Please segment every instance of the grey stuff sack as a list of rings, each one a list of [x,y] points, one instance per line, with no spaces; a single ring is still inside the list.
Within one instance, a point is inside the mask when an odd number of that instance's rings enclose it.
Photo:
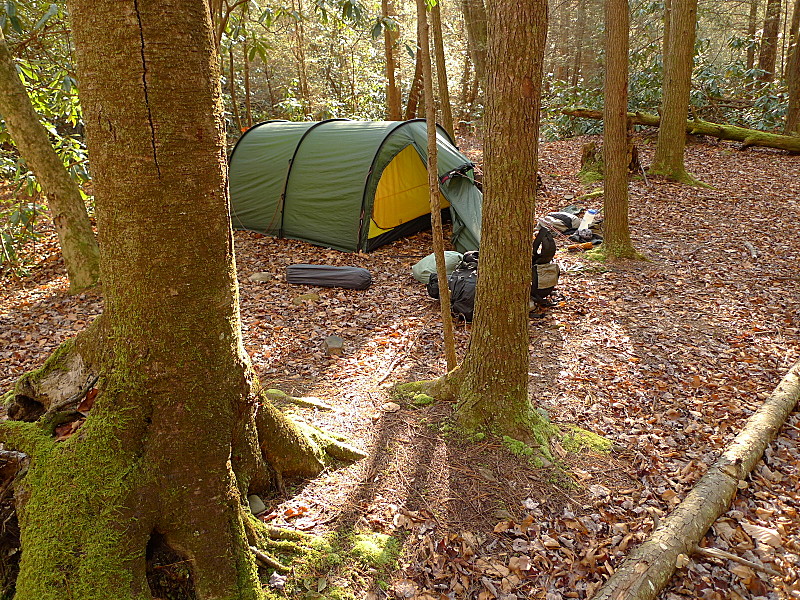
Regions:
[[[303,264],[296,264],[286,267],[286,281],[291,284],[324,287],[336,287],[361,290],[369,288],[372,283],[371,274],[366,269],[355,267],[343,267]]]
[[[430,254],[412,266],[412,276],[421,283],[427,284],[429,282],[431,273],[435,273],[436,269],[435,258],[434,254]],[[461,253],[453,251],[444,251],[446,271],[447,275],[451,274],[457,267],[463,257]]]

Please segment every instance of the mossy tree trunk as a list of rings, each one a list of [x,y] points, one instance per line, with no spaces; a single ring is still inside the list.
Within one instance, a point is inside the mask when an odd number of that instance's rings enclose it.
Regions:
[[[16,70],[13,58],[0,31],[0,105],[7,128],[20,153],[36,177],[47,198],[48,206],[59,240],[72,293],[77,293],[95,284],[99,277],[99,250],[81,193],[52,146],[48,133],[39,120]]]
[[[438,383],[436,393],[457,398],[455,416],[465,429],[474,431],[487,429],[529,442],[534,442],[541,419],[528,398],[528,314],[529,310],[541,84],[547,17],[547,0],[537,0],[520,4],[511,0],[499,0],[488,5],[488,75],[484,146],[485,170],[480,266],[471,342],[462,365]]]
[[[628,91],[629,8],[627,0],[605,0],[606,67],[604,97],[604,146],[603,150],[604,166],[604,238],[602,250],[607,256],[614,258],[631,258],[637,256],[631,241],[628,214],[628,166],[630,162],[631,144],[627,117]]]
[[[669,44],[664,61],[663,96],[661,110],[661,122],[654,156],[650,171],[674,180],[689,183],[695,183],[694,178],[686,172],[684,164],[684,152],[693,60],[697,12],[697,0],[672,0],[670,5],[669,22]]]
[[[685,132],[690,135],[702,135],[724,140],[737,141],[742,143],[739,149],[744,150],[752,146],[776,148],[795,153],[800,152],[800,137],[776,134],[729,125],[723,125],[701,120],[690,120],[685,123]],[[627,117],[631,123],[655,127],[659,127],[662,120],[658,115],[628,112]],[[563,114],[579,118],[602,119],[604,114],[599,111],[579,108],[562,109]]]
[[[147,583],[147,561],[159,547],[190,570],[191,596],[202,600],[260,598],[262,594],[251,552],[243,495],[267,488],[281,472],[309,475],[322,468],[311,447],[293,426],[268,404],[259,408],[250,399],[251,376],[241,339],[232,237],[229,221],[221,97],[208,4],[191,0],[73,0],[70,4],[89,152],[92,158],[103,259],[105,310],[101,317],[17,387],[17,399],[24,406],[40,405],[46,412],[34,422],[8,421],[0,431],[6,445],[31,455],[30,468],[16,486],[22,550],[16,600],[81,599],[149,599],[157,595]],[[74,405],[46,397],[50,388],[63,396],[83,384],[88,374],[98,394],[85,422],[70,439],[55,442],[52,426],[66,414],[75,414]]]

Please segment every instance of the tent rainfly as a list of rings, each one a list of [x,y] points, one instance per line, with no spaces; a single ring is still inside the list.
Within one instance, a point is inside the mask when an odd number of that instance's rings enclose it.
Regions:
[[[344,251],[370,251],[382,245],[430,227],[430,208],[427,175],[427,141],[425,120],[419,119],[402,122],[370,122],[334,119],[320,122],[269,121],[255,125],[241,136],[230,157],[230,184],[232,223],[235,228],[255,231],[266,235],[296,239]],[[453,224],[453,244],[461,252],[477,249],[479,244],[482,195],[474,184],[472,163],[458,151],[445,130],[438,128],[437,136],[439,177],[443,208],[449,206]]]

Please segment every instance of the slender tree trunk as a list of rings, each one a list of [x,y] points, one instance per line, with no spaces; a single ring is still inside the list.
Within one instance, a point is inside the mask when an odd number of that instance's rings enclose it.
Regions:
[[[778,43],[778,36],[780,27],[781,5],[782,0],[767,0],[767,5],[758,64],[759,69],[765,71],[758,79],[763,83],[767,83],[772,82],[775,78],[775,72]]]
[[[303,7],[302,0],[291,0],[291,7],[299,16],[294,23],[295,43],[294,53],[297,63],[298,78],[300,99],[303,107],[304,115],[308,114],[309,110],[310,96],[307,74],[307,69],[305,51],[305,32],[303,22]]]
[[[454,138],[454,128],[452,110],[447,76],[441,17],[441,0],[431,10],[431,28],[433,32],[433,39],[435,51],[437,79],[438,86],[439,100],[441,108],[441,123],[450,136]]]
[[[755,55],[756,47],[755,43],[756,39],[756,32],[758,11],[760,0],[750,0],[747,35],[749,44],[748,43],[746,63],[747,70],[752,70],[755,65]]]
[[[484,150],[485,177],[480,262],[475,313],[470,344],[463,364],[440,382],[438,392],[458,398],[454,416],[466,430],[491,430],[541,446],[547,452],[542,417],[533,408],[528,396],[528,315],[532,276],[531,271],[541,83],[547,24],[547,0],[532,0],[523,4],[512,0],[496,0],[488,5],[488,76]]]
[[[693,60],[697,9],[697,0],[672,0],[669,33],[670,44],[665,59],[661,125],[658,136],[651,172],[662,175],[670,179],[691,183],[698,183],[685,171],[684,160],[684,152]]]
[[[233,49],[233,45],[231,45],[229,49],[229,89],[231,98],[232,110],[234,118],[234,123],[238,134],[242,133],[242,123],[238,103],[236,88],[236,78],[234,54]]]
[[[227,190],[224,130],[219,110],[221,95],[211,19],[206,3],[193,0],[75,0],[69,3],[97,202],[105,302],[104,314],[76,339],[66,344],[37,372],[17,383],[17,398],[47,410],[37,422],[5,421],[0,428],[3,443],[31,456],[28,471],[15,486],[22,548],[16,600],[146,600],[162,595],[151,590],[146,574],[155,549],[169,551],[171,561],[185,566],[192,597],[201,600],[257,600],[262,594],[246,531],[258,525],[246,517],[243,498],[253,486],[266,486],[265,457],[278,456],[273,466],[279,474],[291,448],[276,441],[294,429],[266,403],[259,410],[248,398],[252,374],[242,345]],[[98,393],[82,427],[66,441],[55,441],[53,427],[63,417],[75,418],[74,393],[88,378]],[[34,397],[51,375],[55,378],[49,393],[74,399],[64,404]],[[272,416],[274,429],[262,438]]]
[[[629,13],[628,0],[606,0],[605,5],[606,70],[604,96],[604,142],[603,147],[604,169],[604,238],[602,249],[607,256],[615,258],[629,258],[637,256],[631,241],[628,217],[628,169],[631,147],[627,117],[628,89]]]
[[[577,19],[574,32],[575,36],[575,41],[574,45],[575,49],[571,83],[573,87],[577,86],[581,73],[581,69],[583,62],[583,52],[586,24],[586,4],[587,0],[578,0]]]
[[[786,78],[788,90],[788,103],[784,133],[790,135],[800,133],[800,0],[795,0],[794,5],[790,30],[790,44],[786,70]]]
[[[395,49],[399,36],[399,31],[396,29],[391,29],[385,25],[384,28],[384,47],[387,81],[386,97],[387,95],[387,120],[399,120],[402,118],[401,91],[396,79],[396,74],[397,70],[395,56]],[[391,0],[382,0],[382,16],[386,19],[394,17],[393,3]]]
[[[480,87],[485,90],[486,80],[487,33],[487,15],[484,0],[461,0],[461,4],[467,36],[468,53],[476,71]]]
[[[13,58],[0,31],[0,103],[7,128],[21,155],[35,175],[47,198],[48,206],[59,240],[69,280],[71,293],[77,293],[95,284],[99,278],[99,250],[81,193],[76,183],[72,180],[63,163],[56,153],[45,128],[40,122],[16,70]]]
[[[440,305],[443,327],[445,354],[448,371],[455,369],[457,363],[453,325],[450,307],[450,293],[448,285],[444,253],[444,241],[442,228],[437,155],[437,131],[433,87],[433,77],[430,52],[429,27],[427,19],[427,0],[416,0],[418,29],[419,53],[422,64],[426,113],[427,135],[427,169],[430,194],[431,220],[438,283],[440,292]]]
[[[244,84],[245,96],[245,110],[247,129],[253,126],[251,99],[250,62],[248,39],[246,30],[243,25],[243,32],[244,36],[243,43]],[[249,1],[243,5],[242,18],[242,22],[246,23],[249,18]]]

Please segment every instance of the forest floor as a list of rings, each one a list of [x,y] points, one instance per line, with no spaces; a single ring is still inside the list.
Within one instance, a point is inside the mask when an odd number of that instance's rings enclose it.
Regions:
[[[295,417],[343,435],[370,454],[366,459],[291,487],[289,497],[268,499],[264,520],[313,533],[352,532],[389,534],[402,542],[398,560],[345,564],[300,583],[297,597],[318,598],[336,587],[350,589],[356,598],[586,599],[686,494],[800,355],[800,158],[761,148],[739,153],[733,145],[691,142],[685,153],[689,170],[713,188],[693,188],[637,176],[630,185],[630,219],[634,244],[648,261],[602,264],[562,248],[555,257],[562,267],[558,305],[530,323],[530,392],[556,424],[579,426],[613,440],[613,452],[569,452],[554,442],[559,467],[536,468],[493,439],[474,444],[460,439],[448,422],[451,405],[439,403],[416,409],[393,398],[389,388],[397,382],[435,378],[445,372],[438,305],[411,276],[410,266],[432,251],[429,232],[399,241],[370,254],[347,254],[244,232],[235,233],[245,345],[264,384],[291,394],[315,396],[335,407],[329,412],[288,406]],[[675,575],[661,598],[755,599],[800,598],[800,414],[794,412],[725,515],[718,520],[702,542],[782,573],[782,578],[734,561],[695,557]],[[70,296],[52,236],[38,243],[39,263],[25,280],[4,281],[0,301],[0,392],[9,388],[20,374],[39,365],[58,344],[84,327],[103,307],[98,293]],[[545,186],[537,201],[537,216],[570,204],[574,197],[592,189],[577,179],[582,138],[543,144],[539,169]],[[375,283],[366,291],[295,287],[284,283],[285,266],[296,263],[360,266],[370,270]],[[328,357],[321,344],[332,333],[345,339],[344,355]],[[467,348],[470,325],[456,326],[459,355]],[[641,162],[648,164],[654,140],[640,138]],[[465,152],[480,163],[480,147],[465,142]],[[253,273],[271,273],[267,282],[251,281]],[[603,199],[593,199],[585,205],[600,209]]]

